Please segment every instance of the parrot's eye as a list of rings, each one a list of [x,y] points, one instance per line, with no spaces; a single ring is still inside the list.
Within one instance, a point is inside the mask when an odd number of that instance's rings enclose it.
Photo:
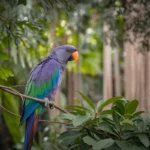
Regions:
[[[72,52],[72,50],[68,48],[68,49],[65,50],[70,53]]]

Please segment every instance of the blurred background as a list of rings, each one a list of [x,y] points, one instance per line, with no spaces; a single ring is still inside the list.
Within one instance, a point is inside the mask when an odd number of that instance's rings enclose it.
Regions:
[[[1,0],[0,3],[0,84],[12,87],[22,93],[24,93],[25,85],[30,71],[35,65],[46,57],[55,46],[66,44],[70,44],[76,46],[80,54],[79,62],[77,64],[70,62],[64,74],[62,84],[60,89],[57,93],[55,99],[56,105],[64,108],[69,105],[78,105],[81,99],[76,91],[80,91],[92,99],[95,103],[103,99],[105,100],[114,96],[123,96],[128,99],[138,99],[140,104],[139,109],[146,111],[150,109],[150,54],[149,50],[150,42],[150,1],[144,0],[83,0],[73,0],[69,1],[65,0]],[[23,127],[18,127],[19,122],[19,118],[10,114],[2,109],[0,109],[0,149],[7,150],[17,150],[22,149],[23,137]],[[35,140],[33,150],[56,149],[61,149],[57,139],[59,132],[66,130],[64,125],[52,124],[41,122]],[[20,114],[22,107],[22,103],[19,98],[4,92],[0,91],[0,105],[6,108],[16,114]],[[48,111],[45,109],[41,115],[41,119],[52,120],[56,120],[55,116],[59,114],[58,110]]]

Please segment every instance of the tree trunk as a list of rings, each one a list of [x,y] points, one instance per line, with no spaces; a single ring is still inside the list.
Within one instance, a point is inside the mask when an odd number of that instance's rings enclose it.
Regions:
[[[111,97],[112,97],[112,69],[111,54],[112,50],[111,48],[110,37],[110,33],[108,25],[105,24],[104,27],[104,47],[103,45],[104,53],[104,61],[103,59],[104,65],[103,81],[103,99],[105,100]]]
[[[133,99],[135,98],[136,82],[136,58],[137,60],[136,55],[137,57],[135,49],[133,44],[132,44],[128,41],[126,41],[124,45],[125,53],[125,76],[124,80],[125,84],[125,97],[128,99]]]
[[[78,91],[82,92],[81,83],[82,78],[81,80],[80,65],[80,58],[77,63],[77,72],[69,71],[67,71],[67,77],[66,75],[67,85],[66,83],[67,87],[67,101],[68,101],[67,105],[73,105],[77,103],[75,100],[75,98],[81,100],[81,98],[79,94],[76,92]],[[76,45],[77,44],[76,46],[78,50],[79,54],[80,53],[79,46],[79,35],[77,31],[76,37],[77,41]]]
[[[67,105],[73,105],[74,101],[73,103],[74,93],[74,84],[73,86],[74,82],[73,84],[74,79],[73,72],[71,72],[67,70],[66,77],[67,82],[66,87],[67,85]]]
[[[113,58],[114,62],[113,61],[114,65],[114,82],[115,80],[114,85],[114,90],[115,96],[120,96],[121,94],[121,86],[120,73],[119,58],[119,52],[118,48],[115,48],[114,51],[113,55],[114,53],[114,58],[113,56],[114,60]]]
[[[144,48],[144,46],[142,50],[145,52],[140,52],[139,50],[141,47],[141,42],[144,38],[144,34],[140,33],[137,34],[133,33],[133,29],[131,28],[127,31],[126,29],[125,39],[129,38],[130,36],[130,41],[128,40],[124,42],[125,58],[125,97],[128,99],[135,99],[139,100],[140,103],[139,108],[141,110],[146,110],[150,109],[150,103],[148,97],[149,99],[150,93],[149,95],[150,87],[150,61],[149,63],[150,57],[150,52],[146,51],[143,50]],[[143,15],[144,11],[145,11],[143,6],[139,3],[135,3],[137,4],[133,4],[132,7],[137,9],[141,11],[135,11],[130,8],[129,10],[128,7],[127,7],[126,12],[126,16],[125,28],[128,29],[127,28],[132,21],[137,17],[138,19],[139,15],[142,19]],[[129,5],[130,1],[128,0],[126,2],[126,6],[127,6]],[[131,40],[132,42],[132,43],[130,42]]]
[[[145,68],[146,75],[146,80],[145,78],[146,82],[146,104],[147,108],[146,106],[147,109],[145,110],[149,110],[150,108],[150,99],[149,101],[150,95],[150,52],[147,52],[146,59],[146,70]]]
[[[79,73],[74,72],[70,71],[67,71],[67,79],[66,77],[67,81],[67,105],[73,105],[77,102],[74,101],[74,98],[80,99],[79,94],[78,95],[77,91],[81,91],[80,82],[81,84],[81,74]]]

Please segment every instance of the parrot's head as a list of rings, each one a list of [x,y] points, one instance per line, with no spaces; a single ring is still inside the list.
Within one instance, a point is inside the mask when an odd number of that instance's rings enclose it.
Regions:
[[[62,62],[66,62],[74,60],[76,63],[78,60],[79,55],[77,49],[77,48],[71,45],[61,45],[63,46],[59,46],[54,49],[53,52],[55,52],[57,59]]]

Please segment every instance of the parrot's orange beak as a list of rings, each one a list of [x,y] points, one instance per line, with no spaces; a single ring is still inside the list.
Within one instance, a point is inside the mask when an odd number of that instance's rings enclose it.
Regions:
[[[74,62],[77,62],[79,58],[79,54],[78,51],[76,51],[72,53],[72,57],[74,60]]]

